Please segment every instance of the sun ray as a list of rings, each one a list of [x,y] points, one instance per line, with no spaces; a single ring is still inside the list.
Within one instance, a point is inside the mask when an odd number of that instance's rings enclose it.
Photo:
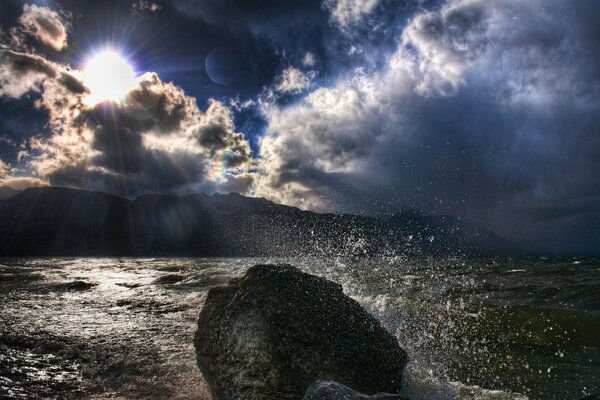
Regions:
[[[107,49],[96,53],[86,62],[83,73],[83,80],[90,92],[84,101],[89,105],[94,105],[101,102],[108,101],[112,101],[116,102],[122,100],[129,91],[136,86],[137,82],[133,68],[123,56],[114,50]]]

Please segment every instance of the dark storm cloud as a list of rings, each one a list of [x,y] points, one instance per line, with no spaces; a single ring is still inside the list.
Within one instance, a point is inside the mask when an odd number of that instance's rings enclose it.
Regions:
[[[489,227],[531,248],[550,250],[565,250],[594,230],[594,223],[578,217],[580,211],[565,204],[583,201],[589,208],[600,193],[595,176],[600,169],[599,147],[600,118],[594,110],[600,103],[600,87],[597,77],[598,57],[591,57],[594,29],[584,26],[579,14],[587,3],[578,2],[571,7],[562,2],[452,1],[440,8],[417,13],[403,30],[401,44],[379,73],[346,74],[333,87],[316,89],[297,104],[286,108],[274,107],[266,110],[270,130],[261,145],[264,174],[258,189],[259,194],[303,207],[372,212],[388,212],[404,207],[461,215]],[[545,231],[545,219],[554,214],[561,215],[562,223],[576,219],[580,227],[569,226],[569,232],[580,234],[566,237]],[[587,251],[600,248],[600,234],[587,241]],[[552,227],[561,230],[560,221],[554,221]]]

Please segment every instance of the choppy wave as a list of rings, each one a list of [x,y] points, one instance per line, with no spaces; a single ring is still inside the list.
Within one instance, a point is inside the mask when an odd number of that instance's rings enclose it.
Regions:
[[[380,319],[410,354],[404,394],[411,399],[576,399],[600,390],[600,259],[540,258],[460,260],[410,259],[399,258],[379,260],[305,259],[301,260],[229,259],[61,259],[8,259],[0,262],[0,398],[147,398],[210,399],[208,390],[196,366],[192,341],[196,318],[209,288],[242,274],[250,266],[259,262],[288,262],[343,284],[344,290]]]

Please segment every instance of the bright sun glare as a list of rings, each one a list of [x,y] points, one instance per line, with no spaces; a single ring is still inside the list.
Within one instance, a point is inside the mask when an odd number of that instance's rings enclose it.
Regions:
[[[85,85],[89,88],[90,93],[86,100],[87,104],[96,104],[103,101],[120,101],[136,84],[136,80],[134,71],[130,64],[119,54],[112,50],[105,50],[95,54],[86,62],[83,73],[83,78]]]

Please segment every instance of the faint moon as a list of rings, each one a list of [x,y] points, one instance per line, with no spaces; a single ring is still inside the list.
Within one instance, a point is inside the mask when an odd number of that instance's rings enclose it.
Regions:
[[[223,85],[242,82],[248,80],[251,74],[244,58],[236,49],[228,47],[217,47],[210,52],[206,58],[205,63],[205,69],[208,75],[213,82]]]

